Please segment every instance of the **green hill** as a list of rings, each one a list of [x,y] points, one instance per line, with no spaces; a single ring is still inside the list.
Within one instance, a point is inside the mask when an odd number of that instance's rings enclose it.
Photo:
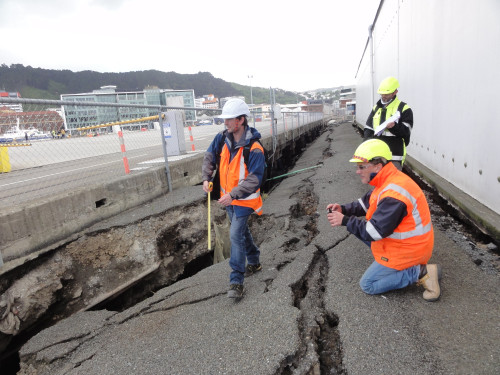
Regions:
[[[69,70],[56,70],[37,68],[20,64],[13,64],[9,66],[3,63],[0,67],[0,90],[11,92],[19,92],[23,98],[46,99],[60,99],[60,94],[70,94],[91,92],[105,85],[116,85],[118,91],[141,91],[148,86],[156,86],[162,89],[193,89],[197,98],[207,94],[213,94],[217,97],[238,96],[245,96],[247,103],[251,103],[250,92],[250,87],[234,83],[230,83],[215,77],[210,72],[199,72],[195,74],[180,74],[173,72],[164,72],[153,70],[119,73],[103,73],[92,71],[73,72]],[[283,104],[297,103],[297,95],[293,92],[276,89],[275,94],[276,102]],[[269,103],[269,89],[253,87],[252,93],[254,104]]]

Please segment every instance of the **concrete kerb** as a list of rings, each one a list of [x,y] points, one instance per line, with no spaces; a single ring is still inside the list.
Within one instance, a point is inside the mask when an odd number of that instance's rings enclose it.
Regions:
[[[500,245],[500,215],[490,209],[462,191],[438,175],[410,156],[408,156],[406,162],[410,167],[414,171],[436,190],[450,203],[470,220],[483,232],[491,236],[496,243]]]

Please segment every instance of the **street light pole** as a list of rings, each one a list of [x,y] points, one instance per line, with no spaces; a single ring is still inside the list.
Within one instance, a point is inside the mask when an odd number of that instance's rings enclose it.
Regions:
[[[250,86],[251,102],[252,107],[253,105],[253,101],[252,86],[252,81],[251,81],[253,77],[253,75],[248,75],[248,77],[250,80]]]

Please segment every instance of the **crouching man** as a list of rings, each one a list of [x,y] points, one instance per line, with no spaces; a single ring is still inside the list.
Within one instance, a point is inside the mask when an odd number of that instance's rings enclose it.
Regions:
[[[363,183],[371,185],[375,188],[357,201],[343,205],[336,203],[327,205],[327,217],[332,227],[343,225],[353,234],[370,247],[375,260],[365,272],[360,281],[361,289],[368,294],[380,294],[391,290],[400,289],[415,283],[424,286],[423,298],[427,301],[437,301],[441,295],[439,282],[441,271],[440,266],[435,264],[427,264],[432,255],[434,235],[429,208],[425,197],[418,185],[405,174],[401,172],[390,162],[392,154],[387,144],[380,139],[371,139],[362,143],[356,150],[350,162],[356,163],[358,175]],[[357,217],[365,216],[366,221]]]

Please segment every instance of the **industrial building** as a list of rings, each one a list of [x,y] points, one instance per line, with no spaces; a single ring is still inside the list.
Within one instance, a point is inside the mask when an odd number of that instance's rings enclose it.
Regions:
[[[148,106],[152,105],[157,106],[169,106],[170,98],[177,97],[182,97],[183,107],[194,107],[194,90],[171,90],[155,88],[147,88],[142,91],[134,91],[120,92],[116,91],[117,86],[103,86],[99,89],[95,90],[91,93],[67,94],[61,95],[61,100],[69,102],[88,102],[122,104],[126,105],[130,104]],[[152,108],[142,108],[118,107],[114,106],[106,107],[98,106],[94,107],[90,106],[63,105],[63,111],[66,130],[70,132],[78,128],[134,119],[156,115],[158,114],[158,109]],[[185,119],[187,124],[196,122],[196,112],[193,110],[187,110]],[[136,124],[133,126],[153,125],[146,122],[145,124]]]
[[[396,77],[399,81],[398,97],[412,108],[415,119],[407,154],[483,205],[485,209],[500,213],[500,166],[497,152],[500,129],[497,123],[500,116],[498,100],[500,53],[496,46],[500,40],[500,6],[497,0],[474,2],[464,0],[452,1],[381,1],[368,35],[356,76],[356,123],[362,128],[378,98],[377,87],[383,79],[390,76]]]

